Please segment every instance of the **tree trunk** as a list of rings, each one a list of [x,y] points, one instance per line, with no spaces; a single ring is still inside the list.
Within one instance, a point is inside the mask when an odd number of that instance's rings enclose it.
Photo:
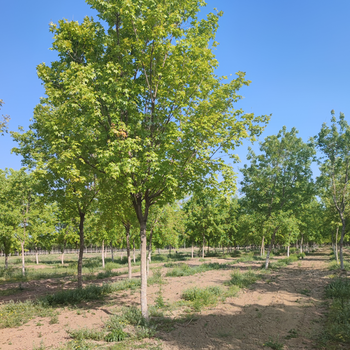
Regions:
[[[82,288],[83,287],[82,276],[82,266],[84,250],[84,227],[85,213],[81,213],[80,211],[79,216],[80,214],[79,231],[79,241],[80,239],[79,246],[78,266],[78,288]]]
[[[337,265],[338,263],[339,265],[338,249],[338,236],[339,226],[337,226],[336,234],[335,239],[335,244],[334,251]]]
[[[267,253],[265,265],[265,269],[268,269],[269,264],[269,260],[271,251],[274,244],[275,236],[277,231],[279,227],[277,227],[274,231],[272,236],[269,248]]]
[[[22,263],[22,276],[25,276],[25,263],[24,248],[24,241],[21,241],[21,247]]]
[[[153,229],[151,229],[149,241],[148,248],[147,265],[147,276],[149,276],[149,272],[151,260],[152,247],[152,243]]]
[[[64,265],[64,250],[61,255],[61,264]]]
[[[35,255],[36,260],[36,264],[39,264],[38,253],[37,249]]]
[[[303,252],[303,234],[301,235],[300,246],[300,254],[304,253]]]
[[[209,254],[209,247],[210,249],[209,239],[207,242],[208,246],[207,244],[207,254]]]
[[[205,238],[203,235],[202,248],[202,258],[204,258],[205,243]]]
[[[287,249],[287,257],[291,256],[290,255],[290,244],[288,244]]]
[[[124,225],[124,226],[126,230],[126,242],[127,252],[128,270],[128,278],[131,279],[132,277],[131,259],[130,248],[130,225]]]
[[[147,296],[147,268],[146,264],[147,256],[147,248],[146,225],[146,220],[144,220],[140,225],[141,250],[141,293],[140,291],[141,297],[141,312],[143,316],[147,321],[149,317],[148,313]]]
[[[8,269],[8,259],[9,255],[5,252],[5,269]]]
[[[136,263],[136,259],[135,244],[135,239],[133,239],[133,259],[134,265]]]
[[[261,248],[261,258],[265,253],[265,247],[264,238],[265,238],[263,235],[262,239]]]
[[[342,219],[342,229],[341,236],[339,244],[339,255],[341,267],[342,270],[344,270],[344,266],[343,251],[343,242],[345,233],[346,223],[345,219],[346,218]]]
[[[111,261],[114,262],[114,251],[112,241],[111,244]]]
[[[102,255],[101,253],[102,257],[102,267],[105,268],[105,261],[104,246],[104,239],[102,242],[102,246],[101,251],[102,249]]]
[[[191,256],[192,260],[193,259],[194,251],[194,246],[192,242]]]

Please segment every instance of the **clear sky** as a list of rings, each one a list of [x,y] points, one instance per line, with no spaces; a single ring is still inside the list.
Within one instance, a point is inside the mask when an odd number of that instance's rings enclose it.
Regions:
[[[305,141],[318,133],[323,122],[330,122],[330,112],[333,108],[337,115],[342,111],[348,120],[350,116],[349,94],[350,90],[350,47],[349,43],[350,29],[350,0],[246,0],[242,1],[230,0],[207,0],[208,6],[201,11],[203,15],[214,8],[224,12],[217,35],[218,46],[216,53],[220,66],[217,73],[221,75],[233,74],[238,71],[245,71],[247,79],[252,81],[251,85],[240,90],[245,99],[236,106],[257,114],[273,114],[270,122],[261,138],[277,133],[284,124],[289,129],[294,126],[299,130],[301,136]],[[15,2],[7,1],[2,3],[0,14],[1,49],[0,60],[0,97],[5,103],[0,113],[11,115],[10,130],[16,130],[19,125],[27,129],[35,106],[44,92],[36,73],[36,66],[42,62],[49,63],[56,59],[56,54],[50,50],[53,35],[48,30],[49,23],[63,18],[80,21],[87,15],[96,17],[96,13],[82,0],[69,0],[52,1],[42,0],[30,1],[20,0]],[[15,145],[10,136],[0,137],[1,152],[0,159],[0,168],[11,167],[18,170],[21,166],[20,158],[10,152]],[[243,165],[249,142],[235,151],[240,157]]]

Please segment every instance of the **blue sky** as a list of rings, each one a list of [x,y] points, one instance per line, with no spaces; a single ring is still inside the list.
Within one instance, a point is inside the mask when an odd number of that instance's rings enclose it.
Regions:
[[[330,122],[330,111],[343,112],[348,120],[350,114],[349,97],[350,87],[349,46],[350,26],[350,0],[295,0],[291,1],[271,0],[247,0],[243,1],[227,0],[208,0],[206,9],[201,10],[203,15],[214,7],[224,12],[217,35],[218,46],[216,53],[219,62],[218,75],[229,75],[241,70],[247,73],[246,78],[252,81],[251,85],[242,89],[241,93],[245,98],[236,106],[254,114],[272,114],[272,118],[260,140],[268,135],[276,134],[284,124],[289,129],[294,126],[299,130],[301,136],[305,141],[318,133],[323,122]],[[0,67],[0,97],[5,103],[0,113],[11,115],[10,130],[16,130],[19,125],[27,129],[35,106],[44,92],[36,73],[36,66],[42,62],[50,63],[57,57],[51,50],[52,36],[48,29],[48,24],[63,18],[81,21],[85,15],[94,16],[96,15],[83,0],[31,1],[20,0],[16,2],[5,1],[1,6],[0,19],[1,44]],[[16,145],[9,136],[0,137],[1,156],[0,161],[0,168],[11,167],[17,169],[21,167],[20,158],[9,151]],[[245,142],[236,152],[240,157],[243,165],[249,143]]]

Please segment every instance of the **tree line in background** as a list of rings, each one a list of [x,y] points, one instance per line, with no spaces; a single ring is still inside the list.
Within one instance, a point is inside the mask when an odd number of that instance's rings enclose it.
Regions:
[[[209,13],[205,19],[197,19],[197,13],[204,2],[195,0],[179,0],[175,3],[156,0],[117,1],[87,0],[88,4],[99,12],[100,23],[88,17],[81,23],[63,20],[49,26],[54,36],[53,47],[59,58],[50,65],[40,64],[37,71],[47,94],[36,107],[30,129],[26,132],[11,132],[19,146],[13,150],[22,156],[26,169],[0,171],[0,245],[6,256],[15,250],[22,250],[24,275],[24,249],[47,249],[57,244],[62,248],[77,245],[79,249],[78,270],[78,288],[82,287],[82,269],[84,248],[90,244],[127,248],[130,274],[130,250],[136,246],[141,252],[141,312],[148,319],[147,294],[147,276],[152,250],[158,247],[177,247],[182,244],[200,246],[203,257],[206,247],[222,248],[243,245],[259,245],[263,256],[266,248],[266,269],[273,245],[284,245],[289,253],[290,244],[305,244],[326,242],[339,243],[339,258],[343,268],[342,249],[347,228],[348,177],[350,150],[349,127],[342,114],[337,121],[333,114],[331,126],[323,125],[320,133],[307,143],[297,136],[297,131],[284,128],[276,135],[267,137],[261,144],[259,154],[249,151],[250,164],[242,169],[241,197],[237,198],[234,172],[223,156],[228,155],[235,161],[232,151],[246,139],[255,141],[268,122],[270,116],[256,116],[234,108],[241,87],[250,83],[240,71],[232,81],[214,74],[218,64],[214,54],[217,43],[215,39],[220,13]],[[320,152],[321,176],[314,183],[310,166],[316,159],[316,147]],[[5,129],[8,119],[4,120],[0,131]]]

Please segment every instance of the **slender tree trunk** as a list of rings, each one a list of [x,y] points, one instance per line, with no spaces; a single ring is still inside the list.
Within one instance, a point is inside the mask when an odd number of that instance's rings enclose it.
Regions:
[[[131,279],[132,277],[131,259],[130,248],[130,225],[124,225],[126,232],[126,242],[127,252],[128,270],[128,278]]]
[[[204,258],[205,243],[205,238],[203,234],[202,248],[202,258]]]
[[[207,247],[207,254],[209,254],[210,244],[209,243],[209,239],[207,242],[208,246]]]
[[[335,238],[334,252],[335,254],[337,264],[339,264],[338,249],[338,236],[339,226],[337,226],[337,228]]]
[[[111,244],[111,261],[114,262],[114,251],[112,241]]]
[[[290,243],[288,243],[287,250],[287,257],[291,256],[290,255]]]
[[[36,260],[36,264],[39,264],[38,251],[36,250],[35,256]]]
[[[141,297],[141,312],[144,318],[148,320],[149,316],[148,314],[147,295],[147,268],[146,264],[147,256],[147,248],[146,225],[146,220],[143,220],[140,225],[141,250],[141,293],[140,291]]]
[[[265,269],[268,269],[270,256],[271,251],[274,244],[275,236],[277,231],[279,227],[277,227],[274,231],[272,236],[268,251],[267,253],[265,265]]]
[[[133,262],[136,263],[136,259],[135,244],[135,240],[133,237]]]
[[[192,242],[191,255],[192,260],[193,259],[194,251],[194,246]]]
[[[80,212],[79,233],[79,240],[80,238],[79,247],[78,266],[78,288],[82,288],[83,287],[82,274],[82,266],[84,250],[84,227],[85,213]]]
[[[5,252],[5,269],[8,269],[8,259],[9,255]]]
[[[147,276],[149,276],[149,272],[151,260],[152,247],[152,243],[153,229],[151,229],[149,240],[148,248],[147,265]]]
[[[101,253],[102,259],[102,266],[104,269],[105,265],[105,261],[104,246],[104,239],[102,242],[102,247],[101,251],[102,249],[102,255]]]
[[[64,250],[61,255],[61,264],[64,265]]]
[[[264,256],[265,252],[265,247],[264,238],[265,238],[263,235],[262,239],[261,248],[261,257]]]
[[[22,263],[22,276],[25,276],[25,263],[24,248],[24,241],[21,241],[21,247]]]
[[[303,234],[301,235],[300,246],[300,254],[304,253],[303,252]]]
[[[342,222],[342,228],[341,237],[339,243],[339,257],[342,271],[343,269],[344,271],[344,267],[343,250],[343,242],[345,233],[346,223],[345,219],[343,217]]]

